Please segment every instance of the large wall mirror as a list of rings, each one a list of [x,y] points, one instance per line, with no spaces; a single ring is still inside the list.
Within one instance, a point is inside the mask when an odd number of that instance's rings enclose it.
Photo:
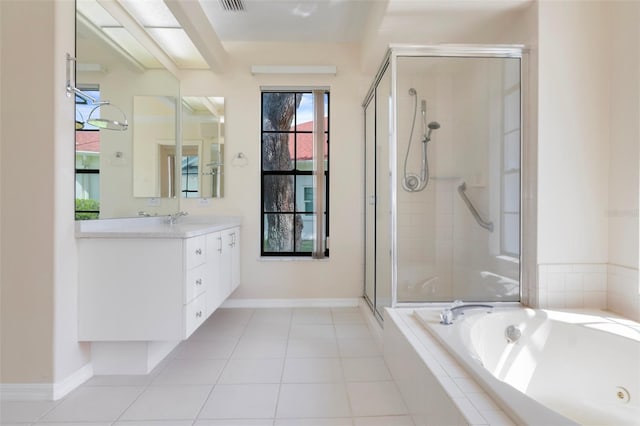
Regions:
[[[192,96],[180,98],[180,81],[152,55],[112,16],[95,0],[76,0],[76,66],[75,83],[78,88],[87,90],[98,99],[107,99],[127,117],[129,126],[125,131],[101,130],[85,124],[93,105],[77,97],[76,121],[76,219],[112,218],[145,215],[165,215],[179,211],[181,198],[221,197],[224,192],[224,99],[213,96]]]

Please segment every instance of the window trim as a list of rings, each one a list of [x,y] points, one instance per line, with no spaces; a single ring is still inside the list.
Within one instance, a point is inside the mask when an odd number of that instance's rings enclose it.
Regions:
[[[289,257],[298,258],[321,258],[329,256],[329,215],[330,151],[330,90],[326,87],[261,87],[261,93],[260,158],[260,257],[281,259]],[[311,212],[314,216],[314,228],[319,218],[322,222],[320,228],[324,230],[321,236],[324,249],[320,256],[314,256],[315,250],[307,251],[295,251],[295,241],[294,245],[294,251],[265,251],[265,224],[267,215],[272,214],[292,215],[295,221],[297,215],[311,214],[305,211],[298,211],[297,198],[299,189],[304,191],[304,186],[298,188],[299,184],[296,178],[306,176],[314,176],[313,170],[299,170],[295,161],[297,149],[297,141],[300,134],[313,135],[314,130],[297,130],[297,120],[298,108],[295,109],[291,128],[287,131],[277,130],[264,130],[264,95],[271,93],[290,93],[296,96],[304,94],[312,94],[316,92],[321,92],[320,100],[323,107],[326,99],[326,127],[323,131],[324,136],[322,146],[327,145],[326,159],[317,163],[324,168],[323,177],[323,199],[324,211],[319,216],[317,211]],[[293,136],[294,144],[293,149],[294,155],[293,168],[289,170],[264,170],[263,153],[264,134],[285,133]],[[265,212],[264,182],[266,176],[293,176],[293,212]],[[318,230],[314,229],[314,246],[316,243]],[[318,204],[314,196],[314,207],[317,208]],[[324,123],[324,107],[322,113]],[[306,205],[303,199],[303,209]]]

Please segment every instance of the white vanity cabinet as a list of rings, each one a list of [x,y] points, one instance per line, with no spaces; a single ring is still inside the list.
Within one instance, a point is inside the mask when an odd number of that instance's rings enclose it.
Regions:
[[[222,273],[225,275],[225,279],[229,284],[231,293],[240,285],[240,265],[239,261],[240,251],[240,227],[235,227],[222,232],[223,236],[223,244],[224,248],[223,255],[225,259],[221,268]]]
[[[239,245],[240,227],[236,227],[213,234],[209,234],[206,241],[207,247],[208,264],[209,264],[208,270],[215,271],[210,280],[211,286],[214,290],[207,293],[207,305],[212,311],[221,305],[228,296],[238,287],[240,280]]]
[[[106,238],[78,238],[79,270],[79,341],[179,341],[188,337],[218,308],[237,286],[239,282],[239,226],[186,238],[122,238],[122,236]]]
[[[117,219],[76,222],[76,233],[78,252],[78,340],[91,342],[92,366],[95,374],[148,374],[180,341],[189,337],[224,301],[239,283],[239,245],[240,219],[233,217],[200,217],[186,218],[177,223],[168,224],[165,217]]]

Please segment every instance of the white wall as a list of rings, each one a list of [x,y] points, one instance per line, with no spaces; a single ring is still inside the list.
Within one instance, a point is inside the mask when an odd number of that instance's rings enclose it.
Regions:
[[[608,48],[611,56],[603,58],[610,61],[611,67],[610,152],[608,213],[609,223],[609,263],[621,266],[638,269],[639,262],[638,239],[638,231],[640,135],[640,2],[615,2],[611,5],[612,29],[612,38]]]
[[[640,319],[640,292],[638,287],[639,225],[638,215],[640,132],[638,117],[640,110],[640,4],[634,1],[616,2],[555,2],[541,1],[539,5],[539,71],[538,232],[539,282],[537,297],[538,306],[556,308],[589,307],[605,308],[635,319]]]
[[[73,117],[73,101],[65,96],[65,52],[73,52],[74,6],[70,1],[47,2],[3,1],[1,30],[2,56],[2,153],[1,158],[2,188],[1,192],[2,218],[2,307],[2,354],[1,383],[36,383],[59,384],[88,363],[88,349],[76,341],[76,299],[77,285],[73,209],[74,168],[73,151],[73,129],[71,120],[63,117]]]
[[[611,77],[610,146],[609,195],[608,215],[609,223],[609,264],[607,270],[607,305],[609,309],[640,321],[640,293],[638,273],[639,259],[639,218],[640,166],[640,84],[640,2],[629,2],[615,2],[611,5],[612,35],[610,46]]]
[[[199,71],[185,72],[181,84],[181,95],[186,96],[225,96],[225,198],[211,200],[210,205],[201,205],[198,200],[181,200],[181,208],[193,214],[226,214],[242,216],[242,284],[231,298],[353,298],[362,296],[363,278],[363,249],[362,245],[363,225],[363,136],[361,103],[370,82],[360,74],[357,46],[329,44],[264,43],[252,44],[239,43],[227,45],[232,61],[227,72],[222,75]],[[321,261],[303,260],[290,261],[260,260],[260,86],[329,86],[331,91],[330,106],[331,133],[330,170],[330,259]],[[307,76],[251,75],[249,66],[266,64],[332,64],[337,66],[338,72],[336,76],[311,75]],[[234,167],[231,160],[240,151],[248,157],[248,166]]]
[[[54,103],[51,82],[41,75],[43,69],[51,69],[54,49],[44,49],[43,54],[30,59],[24,52],[43,48],[41,37],[52,39],[53,23],[50,18],[54,9],[52,4],[20,3],[16,2],[2,2],[2,97],[2,177],[2,310],[2,382],[28,382],[51,381],[54,375],[52,334],[53,310],[53,240],[52,217],[44,212],[50,211],[54,202],[53,180],[54,166],[52,162],[54,139],[50,129],[54,121],[49,107]],[[39,31],[27,32],[19,18],[22,14],[29,15],[37,22]],[[38,173],[25,174],[21,172],[27,166]],[[33,113],[43,115],[38,121],[30,119]],[[14,184],[17,176],[24,176],[20,186]],[[23,36],[19,43],[9,44],[9,40],[16,40],[18,35]],[[30,82],[26,87],[19,87],[18,81]],[[16,160],[21,158],[29,159],[28,165]],[[34,66],[23,69],[25,60]],[[39,100],[39,106],[34,106],[31,97]]]
[[[603,56],[610,47],[607,41],[608,25],[606,2],[567,2],[543,1],[539,3],[538,160],[538,264],[554,263],[589,264],[606,263],[608,258],[608,221],[606,212],[608,201],[609,150],[608,143],[610,127],[609,108],[609,82],[610,62]]]

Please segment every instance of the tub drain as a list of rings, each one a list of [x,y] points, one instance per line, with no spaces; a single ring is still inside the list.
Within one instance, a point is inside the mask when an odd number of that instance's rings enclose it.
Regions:
[[[628,403],[630,400],[630,395],[627,389],[623,387],[617,387],[616,390],[616,395],[617,399],[619,402]]]
[[[505,330],[505,336],[508,343],[513,343],[517,342],[520,338],[522,334],[520,329],[517,326],[513,325],[509,325]]]

